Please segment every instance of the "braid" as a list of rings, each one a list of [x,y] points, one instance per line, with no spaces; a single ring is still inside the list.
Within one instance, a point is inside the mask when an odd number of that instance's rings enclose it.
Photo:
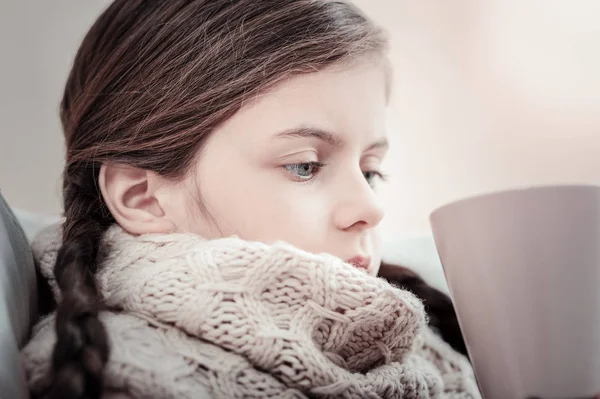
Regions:
[[[109,356],[109,345],[107,333],[98,316],[102,306],[96,287],[94,275],[96,269],[99,244],[103,234],[112,221],[96,188],[97,174],[94,169],[73,167],[66,171],[64,187],[65,199],[65,223],[63,227],[63,244],[58,253],[54,271],[55,277],[61,292],[62,299],[58,307],[56,318],[57,342],[52,355],[52,385],[47,395],[47,399],[100,398],[103,391],[103,372]]]

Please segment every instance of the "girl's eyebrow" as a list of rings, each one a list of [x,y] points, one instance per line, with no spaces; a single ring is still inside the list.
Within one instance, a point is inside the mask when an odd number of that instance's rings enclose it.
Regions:
[[[343,137],[329,131],[314,127],[298,127],[285,130],[276,134],[276,138],[313,138],[324,142],[332,147],[339,148],[343,147],[344,143]],[[381,149],[386,150],[389,146],[388,139],[384,137],[367,146],[364,151],[368,151],[376,149]]]
[[[276,137],[281,138],[312,138],[317,139],[324,142],[332,147],[339,148],[343,146],[343,138],[336,134],[319,128],[313,127],[299,127],[286,130],[276,134]]]

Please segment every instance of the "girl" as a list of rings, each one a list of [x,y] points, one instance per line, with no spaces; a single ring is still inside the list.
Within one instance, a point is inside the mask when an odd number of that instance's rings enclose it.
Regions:
[[[377,226],[383,216],[374,191],[388,144],[383,125],[391,80],[385,57],[386,41],[383,32],[348,2],[329,0],[115,0],[88,32],[77,54],[60,107],[67,148],[64,176],[64,225],[44,231],[33,244],[36,258],[57,302],[57,310],[40,322],[23,354],[33,395],[51,398],[388,398],[479,397],[468,361],[429,330],[421,300],[375,276],[381,261]]]

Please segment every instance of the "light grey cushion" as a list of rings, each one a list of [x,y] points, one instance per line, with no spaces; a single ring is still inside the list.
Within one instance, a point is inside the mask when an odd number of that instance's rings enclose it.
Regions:
[[[44,215],[23,210],[13,206],[12,210],[30,243],[37,234],[39,232],[49,225],[62,221],[61,217],[57,215]]]
[[[37,292],[35,269],[32,253],[27,238],[16,217],[0,193],[0,398],[29,398],[24,374],[20,361],[19,350],[28,338],[32,322],[36,316]]]

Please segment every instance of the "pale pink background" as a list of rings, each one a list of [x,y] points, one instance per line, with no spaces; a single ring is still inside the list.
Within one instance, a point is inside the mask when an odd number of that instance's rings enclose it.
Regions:
[[[565,1],[561,0],[455,0],[451,2],[426,0],[357,0],[359,4],[390,31],[392,39],[392,58],[395,70],[395,90],[392,116],[389,123],[393,146],[387,167],[393,178],[381,193],[389,211],[383,226],[384,234],[425,232],[429,229],[428,215],[435,207],[454,199],[487,191],[534,184],[575,182],[600,183],[600,25],[597,21],[600,5],[596,0]],[[63,0],[41,1],[1,0],[0,6],[0,188],[12,206],[43,213],[54,213],[60,210],[60,175],[63,155],[57,105],[70,64],[80,38],[108,0]]]

